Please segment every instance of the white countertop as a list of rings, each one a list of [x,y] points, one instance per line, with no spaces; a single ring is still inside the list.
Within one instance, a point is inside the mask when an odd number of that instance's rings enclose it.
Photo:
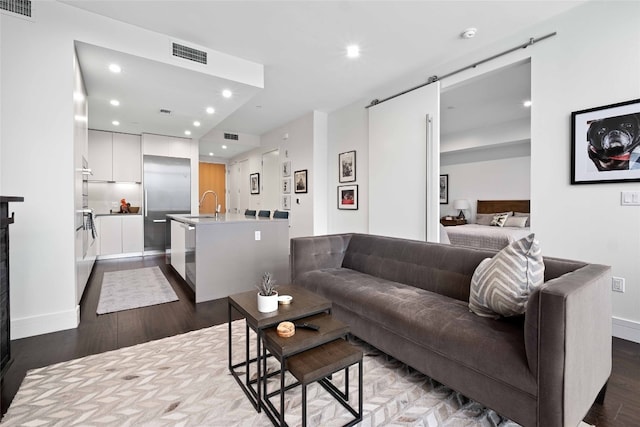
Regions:
[[[193,215],[189,214],[168,214],[167,217],[174,220],[185,223],[195,225],[207,225],[231,223],[249,223],[275,221],[288,221],[288,219],[283,219],[279,218],[273,219],[267,218],[246,216],[242,214],[235,214],[228,213],[224,214],[219,214],[217,218],[212,214]]]

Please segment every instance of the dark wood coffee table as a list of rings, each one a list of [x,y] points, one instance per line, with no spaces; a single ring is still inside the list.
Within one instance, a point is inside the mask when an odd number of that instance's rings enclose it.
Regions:
[[[228,296],[228,342],[228,368],[256,410],[260,412],[263,406],[262,394],[266,387],[266,375],[262,375],[266,370],[266,357],[260,357],[266,353],[261,349],[264,330],[274,326],[283,321],[291,321],[321,313],[331,313],[331,302],[325,298],[298,286],[290,285],[278,286],[279,295],[290,295],[294,298],[289,305],[279,305],[278,310],[270,313],[262,313],[257,310],[257,290],[244,292]],[[245,331],[246,337],[245,360],[239,363],[233,364],[232,355],[232,309],[236,311],[245,317]],[[256,333],[256,358],[251,358],[249,347],[250,338],[249,333],[250,329]],[[250,365],[256,363],[257,375],[255,379],[251,379],[250,372]],[[239,368],[245,368],[245,376],[244,380],[240,378]],[[272,414],[268,414],[272,419]]]
[[[267,380],[263,381],[262,395],[265,411],[276,426],[286,426],[285,417],[285,392],[299,385],[302,387],[302,426],[306,427],[307,415],[307,385],[317,381],[323,387],[344,407],[353,415],[354,419],[344,426],[350,426],[362,421],[362,351],[350,344],[344,339],[349,332],[349,327],[326,312],[300,319],[299,322],[314,324],[320,328],[316,331],[297,327],[294,336],[286,338],[278,336],[276,327],[265,329],[263,334],[264,348],[263,360],[265,360],[267,349],[280,363],[280,385],[278,390],[268,393],[266,387]],[[359,367],[358,400],[359,407],[357,411],[348,403],[349,395],[349,367],[357,363]],[[345,392],[340,391],[330,380],[331,375],[344,369],[345,379]],[[288,370],[298,381],[285,387],[285,374]],[[279,410],[271,403],[270,398],[279,395],[280,406]]]

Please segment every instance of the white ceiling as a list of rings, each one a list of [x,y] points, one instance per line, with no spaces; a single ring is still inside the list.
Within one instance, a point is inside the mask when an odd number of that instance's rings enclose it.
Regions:
[[[238,1],[164,1],[64,0],[67,4],[242,58],[265,65],[265,87],[216,125],[217,130],[260,135],[314,110],[329,112],[360,99],[382,98],[391,94],[379,92],[391,82],[409,77],[408,86],[424,82],[437,66],[453,59],[463,57],[580,4],[584,0],[564,1]],[[360,44],[361,58],[350,59],[345,56],[345,46],[353,43]],[[467,27],[478,27],[475,39],[463,40],[459,34]],[[94,77],[83,68],[90,96]],[[513,45],[524,43],[522,39],[513,39]],[[493,96],[502,92],[493,88],[490,92]],[[191,98],[192,93],[184,92],[186,98]],[[530,34],[537,38],[544,34]],[[230,153],[219,153],[230,158]],[[476,108],[476,114],[484,110]]]

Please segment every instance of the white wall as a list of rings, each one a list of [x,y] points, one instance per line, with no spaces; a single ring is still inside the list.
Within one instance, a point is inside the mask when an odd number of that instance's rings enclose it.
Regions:
[[[442,81],[443,88],[475,76],[530,57],[532,66],[531,157],[531,192],[533,228],[541,243],[544,254],[611,265],[614,276],[625,277],[627,290],[625,294],[613,293],[614,335],[640,342],[640,265],[637,261],[640,254],[640,207],[620,207],[620,192],[624,190],[640,190],[640,183],[570,186],[570,116],[572,111],[640,98],[640,56],[628,53],[637,51],[640,39],[640,25],[602,26],[602,22],[614,22],[621,16],[640,16],[640,2],[606,2],[592,1],[579,6],[564,14],[478,52],[472,57],[457,58],[428,70],[428,74],[441,75],[510,48],[529,39],[557,31],[557,36]],[[331,143],[330,158],[345,147],[363,147],[366,143],[366,122],[352,106],[329,114]],[[350,222],[341,215],[331,215],[329,232],[347,231]],[[607,56],[625,58],[624,67],[612,67],[609,61],[594,61],[594,52],[607,52]],[[358,168],[362,167],[364,158],[358,156]],[[406,81],[406,88],[415,85],[416,81]],[[587,32],[584,28],[598,28],[598,32]],[[391,93],[381,93],[374,96],[381,98]],[[359,104],[363,106],[369,102],[363,99]]]
[[[75,283],[74,233],[73,70],[74,41],[78,40],[168,63],[174,63],[167,51],[167,36],[96,15],[56,2],[39,2],[33,22],[0,13],[1,60],[2,113],[0,182],[2,194],[24,196],[25,202],[11,206],[16,213],[16,222],[11,229],[11,315],[12,339],[76,327],[78,323]],[[216,72],[223,69],[227,72],[243,69],[243,78],[258,86],[263,85],[260,76],[261,65],[242,60],[229,62],[225,68],[223,56],[216,56]],[[197,147],[194,155],[197,160]]]
[[[326,135],[327,121],[326,114],[314,111],[275,129],[261,135],[261,147],[244,154],[234,157],[229,162],[232,166],[244,160],[248,160],[250,167],[249,173],[261,172],[260,162],[263,154],[279,148],[280,162],[291,161],[292,179],[293,184],[293,172],[306,169],[308,173],[308,193],[294,193],[293,187],[291,191],[290,230],[290,238],[296,237],[325,234],[327,230],[326,207],[326,153],[327,139]],[[250,208],[258,210],[263,205],[261,195],[250,195]],[[246,178],[240,175],[240,182]],[[242,211],[247,207],[240,206]],[[246,179],[247,184],[249,179],[247,174]]]
[[[476,205],[476,200],[511,200],[530,199],[530,166],[531,160],[529,156],[514,158],[468,162],[449,165],[441,165],[440,174],[448,174],[449,192],[448,204],[440,205],[441,215],[459,215],[459,210],[453,209],[453,202],[457,199],[468,199],[472,209],[465,211],[465,216],[471,222],[475,221]]]
[[[368,193],[369,189],[368,182],[369,171],[368,162],[369,155],[368,136],[368,113],[365,107],[369,102],[359,101],[330,114],[328,118],[328,161],[327,165],[328,175],[327,179],[328,187],[327,191],[328,207],[328,233],[346,233],[350,232],[367,233],[369,228],[368,211],[369,198]],[[338,210],[337,205],[337,188],[340,184],[339,180],[338,157],[340,153],[356,150],[356,179],[355,183],[358,187],[359,210]]]

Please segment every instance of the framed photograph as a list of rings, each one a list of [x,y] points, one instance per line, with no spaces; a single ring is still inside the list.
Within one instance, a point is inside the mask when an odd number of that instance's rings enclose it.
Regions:
[[[358,210],[358,185],[346,185],[344,186],[338,186],[338,209],[345,210]]]
[[[300,170],[294,172],[294,182],[295,188],[294,193],[307,193],[307,183],[308,185],[307,177],[307,170]]]
[[[291,176],[291,161],[286,161],[282,163],[282,175],[283,177],[287,177]]]
[[[356,150],[353,151],[345,152],[339,154],[339,183],[350,182],[356,182]]]
[[[444,175],[440,175],[440,181],[439,185],[440,191],[440,204],[448,204],[448,174],[442,174]]]
[[[640,181],[640,99],[579,111],[572,112],[571,117],[572,134],[571,138],[571,184],[610,183]]]
[[[250,174],[250,194],[260,194],[260,174],[258,173],[252,173],[254,174]]]
[[[290,210],[291,208],[291,196],[289,195],[283,195],[282,198],[282,209],[285,210]]]
[[[288,194],[291,193],[291,179],[289,178],[287,178],[282,180],[282,193]]]

